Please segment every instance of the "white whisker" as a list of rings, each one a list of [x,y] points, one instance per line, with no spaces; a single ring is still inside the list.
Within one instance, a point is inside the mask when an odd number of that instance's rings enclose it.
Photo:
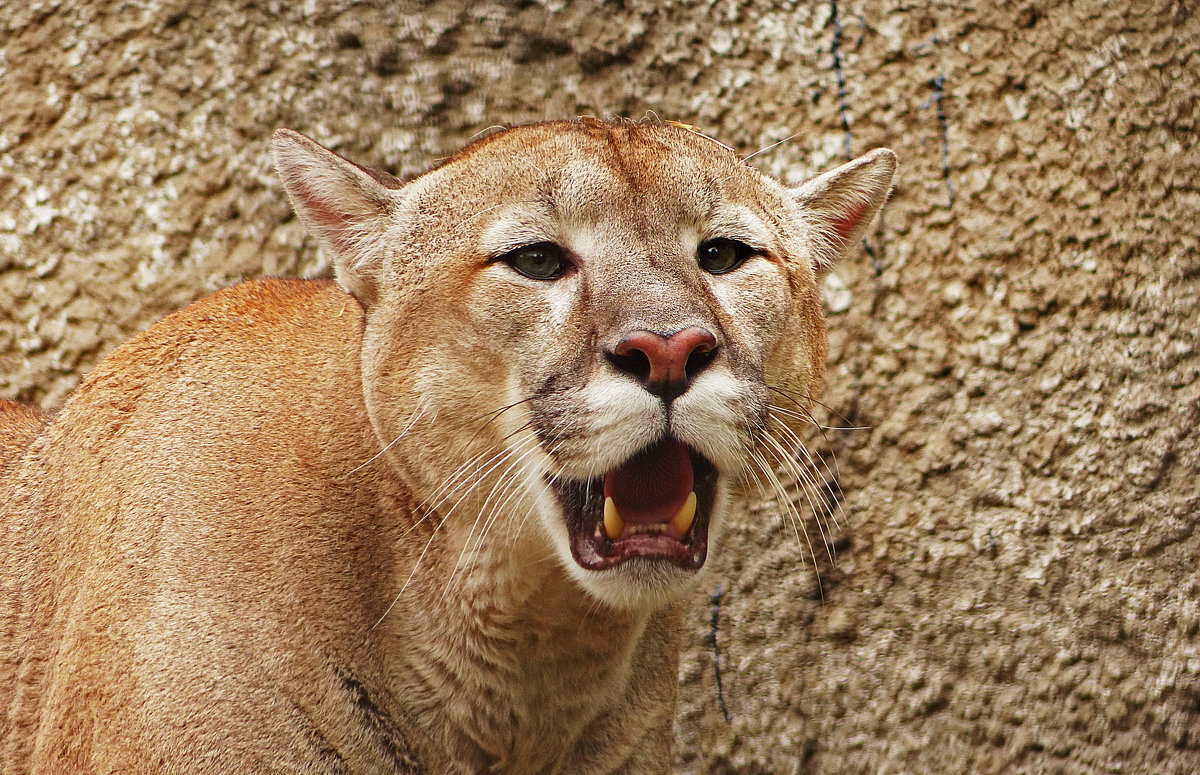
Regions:
[[[496,481],[480,506],[475,521],[464,542],[458,558],[452,571],[449,576],[443,596],[448,593],[460,569],[464,569],[472,564],[491,526],[502,512],[503,506],[517,489],[512,490],[502,503],[489,512],[489,504],[496,493],[508,489],[509,483],[518,479],[510,474],[531,454],[540,449],[534,442],[530,447],[519,454],[498,476]],[[478,537],[472,545],[472,539],[480,519],[487,515]],[[505,461],[519,451],[520,447],[512,447],[505,456]],[[463,557],[471,558],[463,565]]]
[[[776,412],[792,417],[821,430],[842,431],[852,431],[871,430],[871,426],[836,426],[824,425],[817,422],[811,413],[802,413],[772,404],[769,410]]]
[[[799,490],[807,502],[814,515],[814,519],[831,563],[835,562],[831,538],[827,533],[821,519],[821,513],[813,499],[811,491],[816,488],[809,487],[810,479],[801,468],[795,465],[775,437],[765,434],[764,439],[767,444],[767,450],[780,466],[798,480]]]
[[[771,418],[791,442],[794,450],[799,452],[805,459],[813,472],[818,473],[824,472],[827,480],[836,483],[840,481],[840,474],[837,469],[836,455],[833,459],[835,464],[832,468],[821,458],[814,457],[807,447],[788,424],[773,415],[778,408],[774,406],[770,408]],[[826,499],[824,493],[829,492],[828,485],[823,486],[815,480],[814,474],[813,486],[822,502],[826,513],[837,527],[842,527],[838,520],[839,511],[848,526],[849,521],[842,508],[840,499],[834,494],[830,493],[833,503]],[[832,449],[829,454],[833,455]]]
[[[780,431],[785,437],[784,441],[790,441],[790,445],[783,445],[779,439],[774,439],[780,453],[788,459],[789,463],[797,466],[796,474],[812,487],[814,494],[820,501],[823,511],[833,516],[836,524],[836,517],[833,513],[834,506],[825,495],[827,488],[821,486],[816,477],[816,473],[820,473],[820,467],[804,443],[788,425],[779,421],[776,417],[771,417]],[[804,458],[803,462],[796,459],[796,452]]]
[[[347,473],[347,476],[354,473],[371,464],[385,453],[398,442],[414,427],[416,423],[425,412],[425,403],[419,399],[417,405],[406,426],[392,441],[385,446],[375,455],[368,460]],[[433,419],[436,420],[436,411]]]
[[[756,156],[781,145],[803,134],[803,132],[798,132],[758,150],[741,159],[743,163]]]
[[[750,450],[750,457],[764,474],[775,494],[774,500],[785,509],[785,515],[790,519],[801,555],[806,544],[813,561],[813,568],[820,593],[823,599],[823,586],[821,581],[814,548],[809,535],[797,510],[794,503],[768,462],[758,450]],[[803,535],[803,543],[801,543],[800,535]]]

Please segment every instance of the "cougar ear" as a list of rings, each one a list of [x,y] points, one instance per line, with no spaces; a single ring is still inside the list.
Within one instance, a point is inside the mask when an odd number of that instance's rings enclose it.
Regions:
[[[337,282],[365,306],[371,304],[376,296],[375,271],[382,257],[381,242],[390,222],[388,217],[402,183],[387,173],[359,166],[323,147],[315,141],[297,132],[280,128],[273,134],[272,157],[291,203],[305,228],[332,254]]]
[[[829,270],[835,261],[845,254],[848,248],[862,237],[872,219],[888,197],[897,161],[896,154],[889,149],[879,148],[819,176],[790,189],[802,215],[814,225],[819,236],[816,253],[816,269],[819,275]]]

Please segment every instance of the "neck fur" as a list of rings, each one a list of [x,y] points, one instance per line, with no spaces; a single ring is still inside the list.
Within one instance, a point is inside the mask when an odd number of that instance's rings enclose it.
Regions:
[[[449,578],[457,554],[433,559],[443,571],[415,575],[386,623],[396,654],[391,666],[392,683],[422,722],[423,736],[469,771],[518,772],[552,771],[567,763],[586,736],[608,723],[616,710],[626,706],[647,660],[671,665],[669,679],[673,683],[677,653],[642,653],[648,622],[676,612],[615,609],[588,596],[546,550],[499,540],[482,547]]]

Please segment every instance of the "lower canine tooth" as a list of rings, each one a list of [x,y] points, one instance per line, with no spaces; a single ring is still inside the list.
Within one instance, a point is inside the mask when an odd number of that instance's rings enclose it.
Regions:
[[[679,510],[670,521],[672,527],[681,537],[685,534],[692,524],[695,516],[697,501],[697,497],[694,491],[690,492],[686,500]]]
[[[612,497],[606,497],[604,503],[603,523],[606,535],[612,540],[618,539],[623,533],[625,526],[623,519],[620,517]]]

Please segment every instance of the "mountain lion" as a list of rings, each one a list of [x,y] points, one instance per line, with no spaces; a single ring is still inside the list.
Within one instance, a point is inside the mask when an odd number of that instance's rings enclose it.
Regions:
[[[105,357],[52,419],[4,401],[0,406],[0,767],[2,773],[666,773],[670,767],[683,594],[722,545],[732,497],[768,476],[782,449],[795,453],[805,403],[820,392],[827,341],[817,283],[835,259],[857,242],[889,192],[896,156],[883,148],[794,188],[780,184],[689,126],[584,120],[531,125],[492,134],[410,182],[352,164],[294,131],[275,133],[274,161],[299,218],[333,258],[337,282],[263,279],[221,290],[167,317]]]

